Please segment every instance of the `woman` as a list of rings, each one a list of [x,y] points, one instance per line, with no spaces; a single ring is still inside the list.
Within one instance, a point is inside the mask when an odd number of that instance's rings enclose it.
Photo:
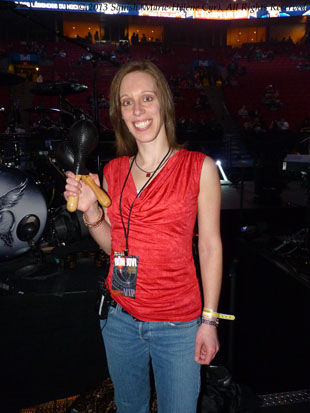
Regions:
[[[76,182],[74,174],[68,171],[65,197],[79,195],[79,209],[84,212],[84,222],[89,227],[90,233],[104,251],[111,255],[111,266],[106,282],[117,305],[110,307],[107,320],[102,322],[102,330],[108,361],[109,370],[114,386],[115,400],[119,413],[144,413],[149,411],[150,387],[150,360],[154,374],[159,413],[195,413],[200,385],[200,365],[210,363],[219,349],[216,327],[217,322],[212,313],[217,310],[221,284],[222,258],[222,248],[220,236],[220,183],[216,166],[210,158],[198,152],[190,152],[179,147],[176,142],[173,98],[165,77],[153,63],[146,61],[125,63],[115,76],[111,85],[110,102],[110,116],[115,131],[118,156],[104,167],[103,187],[112,199],[112,206],[102,212],[91,189],[82,182]],[[198,212],[199,254],[205,311],[201,318],[201,296],[192,255],[192,238]],[[92,175],[93,179],[99,184],[98,176]]]

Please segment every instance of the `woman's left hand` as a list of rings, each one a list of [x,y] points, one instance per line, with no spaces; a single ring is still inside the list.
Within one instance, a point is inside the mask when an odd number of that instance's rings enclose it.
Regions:
[[[196,335],[195,352],[194,358],[197,363],[205,365],[209,365],[219,350],[220,347],[216,327],[211,325],[201,324],[198,330]]]

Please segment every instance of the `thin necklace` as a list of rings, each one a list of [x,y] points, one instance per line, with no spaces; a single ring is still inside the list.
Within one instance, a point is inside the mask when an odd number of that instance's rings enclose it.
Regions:
[[[160,168],[163,164],[169,155],[171,151],[170,147],[168,151],[166,154],[152,174],[136,196],[133,201],[130,207],[128,216],[127,229],[126,228],[122,212],[122,199],[124,190],[130,174],[136,155],[135,156],[133,160],[131,162],[129,170],[124,182],[123,186],[121,191],[119,204],[120,216],[124,232],[126,243],[126,247],[124,253],[127,257],[129,248],[128,246],[128,242],[130,226],[130,220],[133,207],[136,200],[141,194],[148,184],[152,179],[154,175]]]
[[[156,170],[151,171],[147,171],[141,168],[138,164],[136,160],[136,155],[134,159],[135,164],[138,168],[139,169],[146,174],[146,177],[149,177],[156,171],[164,164],[167,159],[168,161],[168,155],[170,155],[171,149],[170,147],[168,151],[166,154],[159,164],[155,169]]]

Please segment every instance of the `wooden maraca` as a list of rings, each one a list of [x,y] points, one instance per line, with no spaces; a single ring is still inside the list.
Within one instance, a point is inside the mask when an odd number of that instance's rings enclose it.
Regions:
[[[99,139],[97,130],[94,124],[87,120],[79,120],[73,124],[70,130],[70,135],[71,139],[69,143],[66,142],[62,144],[62,151],[58,149],[59,155],[69,168],[71,170],[75,173],[76,177],[75,179],[79,182],[81,179],[92,188],[100,204],[105,207],[109,207],[111,205],[111,201],[109,197],[93,180],[88,174],[89,172],[86,166],[86,160],[88,155],[96,148]],[[70,213],[76,211],[78,203],[78,196],[69,196],[67,202],[67,209]]]

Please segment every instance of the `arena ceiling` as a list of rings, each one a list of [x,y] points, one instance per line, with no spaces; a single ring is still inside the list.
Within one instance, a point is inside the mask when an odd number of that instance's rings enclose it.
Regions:
[[[276,6],[298,6],[306,4],[310,2],[303,0],[115,0],[117,1],[108,0],[107,3],[130,4],[146,4],[150,5],[152,4],[168,6],[173,6],[185,8],[187,7],[202,8],[210,8],[214,9],[218,7],[222,9],[236,7],[247,7],[251,8],[253,7],[260,8]],[[87,0],[87,2],[91,2],[91,0]]]
[[[216,8],[224,10],[235,8],[260,8],[282,6],[300,6],[310,3],[310,1],[300,0],[114,0],[116,1],[110,0],[81,0],[83,1],[75,0],[74,3],[111,3],[135,5],[135,4],[142,5],[159,5],[171,7],[173,6],[183,8],[202,8],[215,10]],[[8,8],[8,3],[16,3],[12,0],[0,1],[0,9]]]

